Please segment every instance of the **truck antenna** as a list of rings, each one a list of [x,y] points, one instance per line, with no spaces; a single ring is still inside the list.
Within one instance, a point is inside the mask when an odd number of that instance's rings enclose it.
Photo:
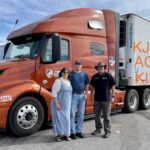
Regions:
[[[15,28],[18,23],[18,21],[20,20],[16,19],[12,32],[13,32]]]

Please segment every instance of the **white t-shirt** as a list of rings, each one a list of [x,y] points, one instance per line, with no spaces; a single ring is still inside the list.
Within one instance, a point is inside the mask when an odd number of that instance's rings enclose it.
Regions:
[[[53,86],[52,86],[52,97],[57,97],[57,94],[60,91],[60,88],[61,88],[61,81],[64,82],[66,85],[70,85],[70,81],[63,78],[63,77],[61,77],[55,80],[54,84],[53,84]],[[60,80],[61,80],[61,81]]]

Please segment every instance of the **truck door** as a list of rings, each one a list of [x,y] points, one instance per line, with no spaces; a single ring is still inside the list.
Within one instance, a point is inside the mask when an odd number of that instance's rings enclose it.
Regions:
[[[108,61],[107,46],[105,43],[105,41],[99,38],[100,39],[95,39],[97,38],[93,39],[92,39],[89,44],[90,44],[89,48],[90,47],[89,51],[90,49],[90,57],[88,57],[89,61],[88,59],[88,65],[89,63],[92,67],[89,68],[91,69],[87,70],[88,69],[87,67],[86,69],[85,66],[82,67],[85,68],[87,71],[89,75],[90,80],[92,76],[96,73],[97,73],[96,68],[95,70],[95,65],[97,65],[97,63],[101,61],[102,62],[104,62],[108,67]],[[90,113],[90,112],[94,111],[93,108],[94,100],[94,96],[92,100],[90,98],[92,97],[88,98],[86,106],[86,114]],[[87,64],[86,61],[85,64]],[[108,71],[108,68],[107,69]]]
[[[64,37],[66,36],[61,37],[60,48],[60,60],[53,61],[56,59],[54,57],[53,59],[52,38],[51,36],[47,36],[45,42],[46,40],[41,57],[40,63],[39,64],[38,62],[39,66],[36,66],[36,80],[41,86],[50,91],[51,91],[52,87],[53,84],[55,79],[57,78],[60,71],[64,66],[70,70],[72,69],[71,54],[71,39],[68,37]]]

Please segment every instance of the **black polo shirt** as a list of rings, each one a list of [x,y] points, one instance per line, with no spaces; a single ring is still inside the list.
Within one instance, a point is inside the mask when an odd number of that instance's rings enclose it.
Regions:
[[[95,101],[109,101],[111,100],[110,89],[111,89],[114,84],[115,86],[115,81],[112,76],[113,75],[111,75],[108,73],[104,72],[104,73],[100,75],[99,73],[95,74],[92,78],[90,82],[90,84],[94,87],[95,91],[94,98]]]

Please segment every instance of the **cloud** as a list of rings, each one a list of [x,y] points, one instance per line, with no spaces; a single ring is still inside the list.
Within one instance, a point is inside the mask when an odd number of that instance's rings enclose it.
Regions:
[[[122,0],[118,2],[116,2],[118,0],[115,0],[115,4],[116,5],[112,5],[113,9],[116,11],[117,11],[121,14],[134,13],[140,16],[147,17],[145,13],[145,10],[149,10],[150,12],[149,4],[149,0],[145,0],[141,1],[134,0],[130,1],[132,0],[124,0],[124,1]],[[111,3],[113,3],[112,1]],[[150,16],[149,17],[150,19]]]
[[[120,13],[121,14],[134,13],[148,19],[150,19],[150,15],[149,0],[144,0],[140,1],[134,0],[86,0],[35,0],[37,1],[29,0],[0,0],[0,23],[1,21],[0,27],[0,43],[2,43],[1,41],[5,41],[7,34],[12,31],[16,19],[20,19],[16,27],[16,29],[35,21],[42,19],[44,17],[55,14],[62,11],[71,9],[80,8],[86,8],[105,9],[109,9],[114,10]]]
[[[0,46],[6,44],[7,42],[6,38],[4,37],[6,37],[6,33],[0,33]]]

